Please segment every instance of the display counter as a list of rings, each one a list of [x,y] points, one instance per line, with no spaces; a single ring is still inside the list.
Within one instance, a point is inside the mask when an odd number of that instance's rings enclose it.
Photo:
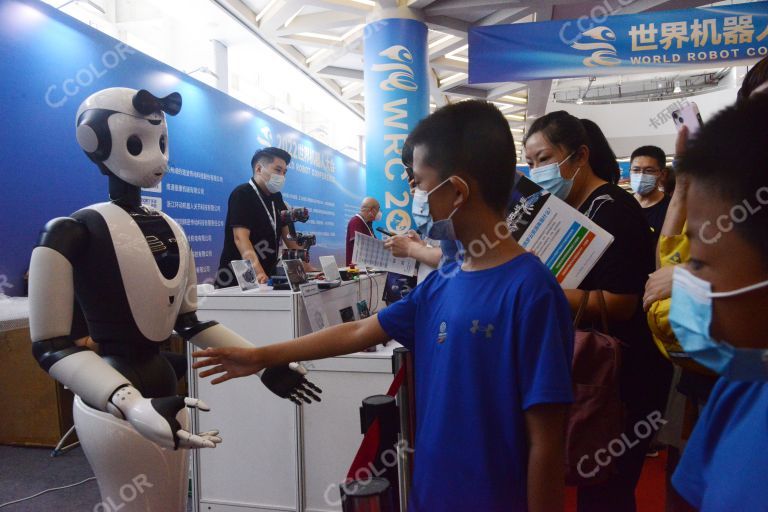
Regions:
[[[385,393],[393,379],[391,359],[392,350],[399,344],[392,342],[376,352],[365,352],[304,363],[310,371],[308,378],[323,390],[322,402],[300,407],[277,397],[265,388],[256,376],[237,379],[215,386],[190,374],[190,395],[200,398],[212,408],[210,412],[194,412],[193,425],[196,432],[219,429],[224,440],[217,448],[193,451],[193,503],[196,511],[228,512],[259,511],[340,511],[338,483],[343,480],[361,441],[359,408],[363,399],[372,395]],[[199,294],[198,314],[200,320],[217,320],[258,346],[289,340],[312,331],[301,294],[288,291],[242,292],[236,287]],[[324,318],[332,324],[341,323],[341,311],[363,299],[370,302],[372,313],[379,309],[386,275],[379,274],[321,292]]]

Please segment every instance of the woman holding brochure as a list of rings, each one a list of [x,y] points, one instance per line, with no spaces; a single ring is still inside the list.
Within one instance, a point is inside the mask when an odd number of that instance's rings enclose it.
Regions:
[[[619,338],[625,345],[620,378],[622,399],[627,411],[624,433],[628,442],[615,461],[616,473],[603,483],[578,488],[578,510],[582,512],[632,512],[636,511],[634,493],[652,434],[640,440],[633,427],[659,410],[663,413],[672,369],[655,348],[642,311],[642,297],[647,276],[654,270],[653,244],[650,229],[638,204],[631,195],[616,185],[620,175],[615,156],[599,127],[589,120],[580,120],[563,110],[545,115],[534,122],[524,141],[526,157],[531,169],[531,180],[578,210],[615,237],[614,241],[577,289],[565,289],[572,312],[576,313],[587,291],[601,291],[605,299],[610,335]],[[591,294],[583,315],[586,322],[590,323],[600,318],[601,311],[597,294]]]

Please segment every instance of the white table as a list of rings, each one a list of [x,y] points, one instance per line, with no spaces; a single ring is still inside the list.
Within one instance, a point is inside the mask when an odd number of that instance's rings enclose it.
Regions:
[[[193,425],[197,431],[220,429],[224,442],[214,450],[200,450],[193,453],[193,501],[196,511],[229,512],[258,511],[338,511],[338,483],[343,480],[361,441],[359,408],[363,399],[374,394],[385,394],[392,380],[391,352],[397,344],[391,343],[382,350],[372,353],[359,353],[306,363],[310,370],[309,379],[323,389],[322,402],[300,407],[274,396],[253,376],[214,386],[190,373],[190,394],[204,400],[213,410],[194,414]],[[243,292],[232,287],[202,295],[198,311],[200,320],[216,320],[237,332],[258,346],[291,339],[311,331],[300,294],[287,291]],[[371,281],[365,276],[359,284],[351,282],[340,287],[322,292],[332,311],[327,312],[330,319],[344,299],[370,298]],[[383,291],[385,279],[384,274],[373,277],[374,312]]]

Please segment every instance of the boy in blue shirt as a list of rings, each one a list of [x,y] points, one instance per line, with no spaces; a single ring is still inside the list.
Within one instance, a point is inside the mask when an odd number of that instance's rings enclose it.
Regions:
[[[678,171],[686,176],[688,184],[687,199],[688,237],[690,241],[690,260],[686,268],[676,268],[673,281],[670,323],[683,349],[696,361],[721,375],[715,386],[690,438],[672,480],[673,485],[683,498],[701,512],[742,511],[768,511],[768,323],[768,143],[768,97],[755,96],[739,106],[726,109],[702,127],[680,161]]]
[[[413,352],[415,363],[416,418],[415,461],[409,512],[526,511],[549,512],[563,509],[564,481],[564,434],[567,406],[573,400],[570,373],[573,348],[573,333],[568,304],[556,280],[537,258],[523,250],[507,232],[504,213],[515,172],[515,146],[507,123],[497,107],[483,101],[467,101],[441,108],[420,123],[410,136],[414,146],[414,220],[431,238],[459,240],[468,249],[463,262],[444,272],[434,272],[405,298],[367,319],[335,326],[290,342],[254,349],[210,349],[193,354],[209,358],[195,363],[196,368],[211,366],[201,377],[223,373],[214,384],[285,362],[318,359],[357,351],[395,338]]]

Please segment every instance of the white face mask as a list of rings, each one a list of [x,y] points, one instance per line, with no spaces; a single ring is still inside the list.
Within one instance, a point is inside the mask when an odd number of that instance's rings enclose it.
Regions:
[[[265,184],[270,193],[277,193],[281,191],[284,185],[285,181],[285,176],[283,175],[268,171],[262,168],[262,178],[265,182]]]

